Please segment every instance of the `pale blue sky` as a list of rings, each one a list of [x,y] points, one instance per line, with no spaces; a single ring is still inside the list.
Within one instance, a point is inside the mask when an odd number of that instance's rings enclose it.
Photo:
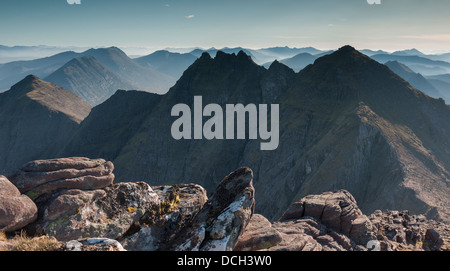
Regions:
[[[224,1],[206,0],[81,0],[81,5],[69,5],[66,0],[0,0],[0,45],[41,45],[98,47],[112,45],[122,47],[130,46],[155,48],[176,47],[234,47],[239,46],[253,48],[276,46],[304,47],[313,46],[322,49],[334,49],[346,44],[352,45],[359,49],[365,48],[390,50],[405,49],[414,47],[424,51],[437,50],[450,51],[450,0],[381,0],[381,5],[369,5],[366,0],[231,0]]]

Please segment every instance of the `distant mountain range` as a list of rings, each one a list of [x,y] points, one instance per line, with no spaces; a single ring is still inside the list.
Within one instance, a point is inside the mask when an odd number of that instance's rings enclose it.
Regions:
[[[80,52],[66,51],[47,57],[24,61],[17,61],[0,64],[0,92],[8,89],[28,74],[33,74],[48,81],[53,82],[77,94],[94,107],[109,98],[118,89],[129,89],[141,90],[161,94],[166,92],[181,76],[186,69],[205,52],[214,57],[219,50],[223,52],[237,55],[241,50],[250,56],[254,62],[268,68],[275,59],[298,72],[313,63],[317,59],[334,51],[324,51],[311,47],[298,48],[282,47],[275,47],[259,49],[250,49],[241,47],[216,49],[212,48],[206,50],[197,48],[190,51],[182,49],[185,53],[171,52],[167,50],[157,51],[151,54],[132,59],[116,46],[108,48],[91,49]],[[449,54],[433,55],[427,55],[415,49],[411,49],[389,53],[381,50],[375,51],[366,49],[361,52],[382,63],[395,61],[403,65],[407,65],[409,69],[426,77],[450,74]],[[44,46],[18,46],[12,47],[0,46],[0,56],[19,54],[29,55],[46,52],[62,50],[65,48]],[[448,100],[448,84],[440,79],[432,78],[427,81],[437,90],[436,95],[424,89],[428,94]],[[84,58],[89,56],[95,59]],[[79,50],[83,48],[73,48]]]
[[[0,66],[0,89],[6,89],[22,78],[29,74],[33,74],[37,76],[61,85],[85,98],[90,104],[95,105],[107,99],[116,91],[118,86],[130,89],[137,89],[157,93],[165,93],[175,83],[176,79],[166,74],[161,73],[148,67],[143,67],[130,58],[122,51],[116,47],[108,48],[90,49],[81,53],[69,52],[61,53],[50,57],[27,61],[20,61],[7,63]],[[88,78],[84,75],[91,74]],[[86,56],[92,57],[87,60]]]
[[[148,67],[164,74],[168,75],[177,80],[180,78],[183,73],[190,65],[194,63],[197,58],[198,57],[190,53],[182,53],[184,54],[170,52],[166,50],[160,50],[162,51],[157,51],[149,55],[141,57],[134,59],[137,63],[144,67]]]

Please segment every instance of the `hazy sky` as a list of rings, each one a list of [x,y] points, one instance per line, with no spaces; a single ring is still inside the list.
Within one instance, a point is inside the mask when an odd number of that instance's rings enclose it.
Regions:
[[[390,50],[405,49],[414,47],[424,51],[437,50],[450,51],[450,0],[382,0],[380,5],[369,5],[367,0],[227,0],[223,1],[209,0],[81,0],[81,4],[68,5],[75,0],[0,0],[0,45],[45,45],[68,46],[113,46],[125,47],[130,46],[156,48],[175,47],[234,47],[239,46],[253,48],[276,46],[304,47],[313,46],[322,49],[335,49],[347,43],[361,50],[365,48]]]

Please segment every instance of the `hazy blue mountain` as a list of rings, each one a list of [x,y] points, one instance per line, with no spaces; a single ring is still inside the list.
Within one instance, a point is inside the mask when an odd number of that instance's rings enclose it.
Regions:
[[[450,74],[442,74],[440,75],[430,76],[426,77],[429,82],[439,91],[446,102],[448,104],[450,104]]]
[[[273,56],[277,58],[278,60],[292,57],[301,53],[307,53],[313,55],[315,55],[324,52],[322,51],[312,47],[296,48],[292,48],[285,46],[287,47],[275,47],[265,48],[257,50],[257,51],[267,55]]]
[[[308,65],[315,63],[313,62],[319,57],[314,56],[309,53],[301,53],[291,58],[285,59],[280,60],[279,62],[289,67],[295,71],[296,72],[298,72],[303,69]],[[269,68],[270,64],[266,64],[264,66]]]
[[[450,53],[443,53],[445,54],[440,54],[426,55],[426,57],[430,59],[435,60],[450,62]]]
[[[424,77],[420,73],[416,73],[407,66],[399,62],[395,61],[390,61],[384,64],[389,67],[392,71],[410,83],[414,88],[418,89],[435,98],[444,98],[442,94]]]
[[[119,89],[133,89],[134,86],[109,68],[100,63],[97,59],[91,56],[85,56],[78,58],[74,58],[59,69],[44,79],[44,80],[55,84],[73,92],[83,99],[92,106],[98,105],[106,100],[111,96]]]
[[[132,60],[123,51],[116,47],[106,48],[90,49],[81,53],[69,52],[62,53],[49,57],[28,61],[19,61],[7,63],[0,67],[0,90],[6,90],[28,74],[32,73],[41,78],[45,78],[71,60],[76,57],[90,56],[94,57],[103,65],[115,72],[137,89],[158,93],[164,93],[176,82],[173,78],[167,75],[154,70],[148,67],[143,67]]]
[[[370,57],[371,56],[379,54],[389,54],[388,52],[381,50],[375,50],[377,51],[368,49],[361,49],[363,50],[358,50],[362,53]]]
[[[402,50],[393,52],[392,55],[407,56],[425,56],[425,54],[424,54],[418,50],[414,48],[412,49]]]
[[[60,53],[68,51],[75,51],[80,52],[85,50],[89,48],[76,47],[72,46],[68,47],[46,46],[45,45],[33,46],[6,46],[0,45],[0,63],[6,63],[15,61],[32,60],[51,56]]]
[[[450,74],[438,74],[440,75],[428,76],[426,77],[429,79],[435,79],[440,80],[445,82],[450,83]]]
[[[4,64],[0,66],[0,90],[6,90],[29,74],[34,74],[39,77],[43,78],[47,76],[75,57],[79,56],[79,53],[68,51],[51,56],[34,60],[24,61],[17,61]]]
[[[164,50],[160,50],[146,56],[136,58],[133,60],[142,66],[151,68],[164,74],[168,75],[172,77],[176,80],[178,80],[186,69],[193,63],[194,63],[197,57],[189,53],[183,53],[185,54],[178,53],[174,53]]]
[[[91,49],[82,53],[84,57],[86,55],[95,57],[98,61],[115,72],[134,86],[135,89],[153,92],[156,93],[165,93],[175,82],[175,80],[169,76],[154,70],[148,67],[144,67],[138,64],[126,55],[123,51],[116,47],[111,47],[109,48]]]
[[[425,76],[435,75],[440,74],[450,73],[450,63],[443,61],[432,60],[422,56],[409,56],[384,54],[372,55],[371,58],[381,63],[385,63],[389,61],[397,61],[402,63],[406,65],[411,69],[418,73],[420,73]]]

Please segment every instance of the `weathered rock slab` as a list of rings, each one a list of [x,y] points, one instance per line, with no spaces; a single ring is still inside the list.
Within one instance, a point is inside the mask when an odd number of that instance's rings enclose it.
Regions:
[[[60,189],[72,189],[91,190],[104,188],[112,184],[114,180],[114,175],[113,173],[114,167],[113,163],[102,159],[92,159],[80,157],[75,157],[71,158],[64,158],[48,160],[40,160],[32,161],[26,164],[19,170],[9,177],[12,183],[23,193],[25,193],[33,199],[35,199],[41,195],[47,193]]]

